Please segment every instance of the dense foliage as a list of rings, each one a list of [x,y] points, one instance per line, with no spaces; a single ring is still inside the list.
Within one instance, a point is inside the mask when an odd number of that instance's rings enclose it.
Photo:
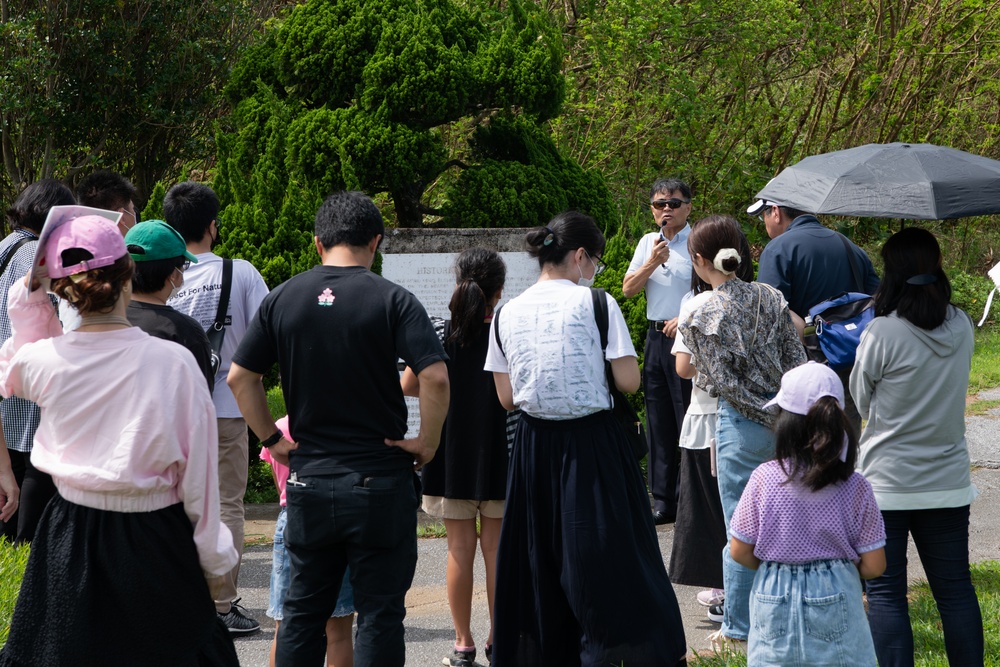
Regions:
[[[437,227],[538,225],[566,208],[580,208],[606,221],[611,214],[608,191],[597,172],[587,172],[560,154],[543,124],[558,114],[564,97],[562,40],[550,18],[536,7],[512,2],[502,9],[466,9],[449,0],[311,0],[298,6],[240,61],[225,91],[235,112],[218,137],[219,159],[216,187],[226,206],[224,217],[229,232],[225,248],[254,261],[272,286],[316,261],[310,242],[313,215],[324,195],[338,188],[358,188],[391,204],[390,222],[403,227],[422,226],[426,215]]]
[[[131,177],[144,199],[157,181],[176,171],[183,160],[206,160],[212,155],[211,127],[220,105],[220,91],[232,61],[275,3],[240,0],[89,0],[83,2],[28,0],[0,0],[0,143],[4,162],[0,177],[0,200],[8,204],[25,185],[45,177],[61,178],[72,184],[98,167],[117,169]]]

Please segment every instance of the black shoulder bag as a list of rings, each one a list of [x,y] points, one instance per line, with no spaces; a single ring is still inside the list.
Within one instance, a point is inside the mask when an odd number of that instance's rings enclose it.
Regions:
[[[611,403],[611,412],[620,426],[637,460],[640,460],[647,455],[649,450],[642,421],[623,393],[616,387],[610,361],[605,358],[605,354],[608,342],[609,313],[604,289],[599,288],[591,288],[591,292],[596,322],[599,329],[602,354],[604,360],[606,377]]]
[[[217,373],[221,366],[221,350],[225,336],[225,322],[229,304],[232,284],[233,263],[231,259],[223,259],[222,281],[219,304],[214,322],[206,332],[212,349],[212,356],[211,361],[213,374]]]

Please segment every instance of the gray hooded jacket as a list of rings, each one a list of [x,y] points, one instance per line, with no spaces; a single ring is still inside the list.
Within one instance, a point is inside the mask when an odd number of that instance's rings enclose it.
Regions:
[[[964,413],[974,341],[972,322],[965,312],[949,305],[946,320],[935,330],[925,330],[894,314],[875,318],[863,332],[850,382],[851,393],[862,417],[868,420],[861,437],[860,470],[871,484],[882,509],[915,509],[931,507],[961,506],[970,503],[976,492],[971,484],[969,457],[965,437]]]

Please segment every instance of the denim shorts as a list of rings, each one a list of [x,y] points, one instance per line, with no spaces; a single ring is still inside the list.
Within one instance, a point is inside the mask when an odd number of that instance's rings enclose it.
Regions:
[[[765,561],[761,563],[754,579],[750,600],[751,625],[748,644],[748,667],[761,667],[774,665],[810,667],[876,667],[877,663],[871,634],[863,606],[860,576],[855,565],[850,560],[824,560],[801,565],[791,565]]]
[[[283,619],[282,606],[290,584],[290,565],[288,553],[284,544],[284,533],[287,520],[286,508],[282,507],[276,522],[273,547],[272,568],[270,583],[269,605],[265,615],[279,622]],[[337,602],[331,617],[342,617],[351,615],[355,612],[353,596],[353,589],[350,582],[350,568],[345,573]]]

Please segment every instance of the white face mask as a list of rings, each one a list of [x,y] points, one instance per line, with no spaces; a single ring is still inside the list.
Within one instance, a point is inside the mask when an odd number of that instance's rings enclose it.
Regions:
[[[172,289],[167,299],[168,300],[174,298],[180,289],[183,285],[183,278],[179,285],[175,285],[171,277],[168,277],[168,282],[170,282]]]
[[[587,258],[591,261],[594,266],[594,272],[591,278],[586,278],[583,276],[582,269],[578,263],[578,269],[580,273],[580,278],[577,283],[579,286],[588,287],[588,288],[593,286],[596,277],[597,269],[597,265],[594,261],[589,255],[587,252]]]

